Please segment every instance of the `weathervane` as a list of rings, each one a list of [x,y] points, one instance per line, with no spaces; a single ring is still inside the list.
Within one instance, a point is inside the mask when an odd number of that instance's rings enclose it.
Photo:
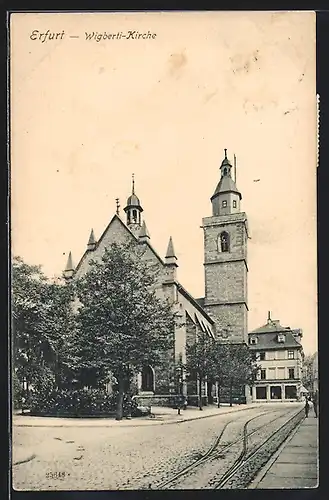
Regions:
[[[134,191],[135,184],[134,177],[134,173],[132,173],[132,194],[135,194],[135,189]]]
[[[119,198],[116,198],[116,212],[118,216],[119,214],[120,205],[119,202]]]

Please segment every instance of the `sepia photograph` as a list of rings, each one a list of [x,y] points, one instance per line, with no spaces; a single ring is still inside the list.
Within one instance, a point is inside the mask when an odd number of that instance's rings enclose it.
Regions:
[[[60,12],[11,12],[9,19],[10,238],[11,315],[9,337],[10,352],[11,482],[15,491],[209,490],[286,489],[317,488],[319,484],[318,429],[319,405],[317,291],[317,203],[318,129],[320,97],[316,92],[316,13],[311,11],[208,11]]]

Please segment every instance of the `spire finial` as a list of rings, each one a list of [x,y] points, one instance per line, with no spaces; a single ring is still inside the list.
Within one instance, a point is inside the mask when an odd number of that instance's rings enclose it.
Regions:
[[[272,321],[271,320],[271,311],[268,311],[268,322]]]
[[[227,150],[225,147],[224,151],[225,155],[225,159],[227,159]]]
[[[119,215],[120,204],[119,203],[119,198],[116,198],[116,214]]]
[[[132,194],[135,194],[135,187],[134,172],[132,175]]]

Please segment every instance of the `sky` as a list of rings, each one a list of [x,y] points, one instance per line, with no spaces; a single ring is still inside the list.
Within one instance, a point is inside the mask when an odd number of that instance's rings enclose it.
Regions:
[[[11,94],[11,222],[12,254],[21,256],[28,264],[41,264],[47,276],[61,275],[70,250],[76,265],[86,248],[91,227],[98,239],[116,211],[115,199],[120,198],[121,214],[131,191],[131,175],[135,174],[135,189],[144,209],[143,215],[155,249],[163,258],[171,235],[178,259],[178,279],[195,298],[204,296],[203,242],[202,217],[211,216],[211,197],[220,177],[219,168],[226,148],[230,160],[237,157],[237,185],[242,194],[242,209],[247,215],[251,239],[248,244],[248,281],[249,331],[265,323],[268,311],[285,326],[304,329],[303,349],[308,355],[317,349],[316,171],[317,161],[317,129],[315,75],[315,12],[177,12],[173,13],[11,14]],[[129,37],[118,39],[86,40],[86,34],[98,33],[115,34],[120,32]],[[156,36],[137,39],[128,35],[129,30]]]

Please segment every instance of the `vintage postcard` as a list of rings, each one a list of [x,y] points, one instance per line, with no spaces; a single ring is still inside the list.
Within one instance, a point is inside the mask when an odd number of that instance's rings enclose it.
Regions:
[[[317,488],[318,482],[318,407],[316,193],[318,98],[316,94],[316,33],[314,12],[120,12],[86,13],[60,12],[11,13],[9,21],[10,53],[10,159],[12,343],[11,402],[12,428],[11,478],[14,490],[160,490]]]

